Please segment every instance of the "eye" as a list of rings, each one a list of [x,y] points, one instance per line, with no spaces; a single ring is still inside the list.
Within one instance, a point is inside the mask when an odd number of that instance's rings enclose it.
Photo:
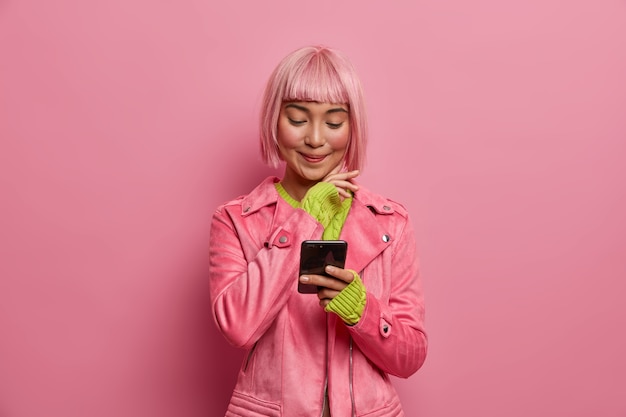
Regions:
[[[328,127],[332,129],[339,129],[343,124],[343,122],[337,123],[333,123],[327,122]]]
[[[298,120],[290,118],[288,118],[289,121],[291,125],[298,126],[303,124],[307,121],[305,120]]]

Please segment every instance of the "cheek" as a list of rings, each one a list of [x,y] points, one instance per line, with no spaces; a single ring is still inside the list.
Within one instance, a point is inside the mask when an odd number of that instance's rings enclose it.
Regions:
[[[346,131],[338,132],[332,136],[329,141],[335,150],[345,150],[349,144],[350,134],[349,130],[344,130]]]
[[[277,141],[280,148],[291,148],[297,145],[298,141],[298,137],[297,136],[293,129],[290,129],[290,126],[285,126],[279,123],[277,130]]]

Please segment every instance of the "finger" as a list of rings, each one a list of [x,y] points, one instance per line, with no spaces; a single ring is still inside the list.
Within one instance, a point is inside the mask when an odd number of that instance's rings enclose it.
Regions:
[[[337,188],[337,191],[341,198],[342,197],[343,199],[350,198],[351,196],[351,194],[345,190],[340,188]]]
[[[342,200],[348,198],[352,197],[352,195],[349,190],[347,190],[343,188],[335,186],[335,189],[338,194],[341,198]]]
[[[360,188],[357,184],[352,182],[348,180],[341,180],[337,179],[335,180],[328,181],[328,182],[334,185],[338,188],[342,188],[345,190],[349,189],[353,191],[356,191]]]
[[[344,172],[335,172],[334,170],[325,176],[323,180],[328,182],[336,180],[350,180],[357,177],[359,175],[360,171],[356,170]]]
[[[327,265],[324,271],[333,277],[338,279],[348,284],[354,280],[354,273],[350,270],[345,269],[341,268],[331,265]]]
[[[339,164],[331,170],[325,177],[323,180],[324,180],[329,177],[334,175],[340,173],[343,167],[343,164]]]
[[[310,274],[312,275],[304,275],[300,277],[300,282],[306,284],[313,285],[330,289],[340,291],[348,285],[344,280],[338,279],[332,277]]]
[[[326,299],[327,300],[331,300],[335,298],[340,292],[340,291],[330,289],[322,287],[318,292],[317,295],[320,300],[321,301]]]
[[[328,174],[321,181],[328,182],[344,181],[348,181],[352,182],[354,178],[355,178],[359,175],[359,171],[342,172],[336,173],[332,171]]]

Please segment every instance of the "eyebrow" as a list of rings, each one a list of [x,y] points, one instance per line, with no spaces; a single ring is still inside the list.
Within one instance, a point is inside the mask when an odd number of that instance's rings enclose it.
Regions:
[[[305,112],[310,113],[310,111],[307,107],[298,105],[298,104],[293,103],[289,103],[284,107],[287,108],[291,107]],[[348,113],[348,111],[342,107],[338,107],[336,108],[332,108],[327,111],[326,114],[341,112]]]

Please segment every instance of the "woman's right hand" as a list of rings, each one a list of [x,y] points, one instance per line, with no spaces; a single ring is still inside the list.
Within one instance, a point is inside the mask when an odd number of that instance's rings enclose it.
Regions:
[[[338,194],[342,199],[351,197],[350,192],[355,193],[359,188],[357,184],[352,181],[360,174],[360,170],[356,170],[344,172],[341,171],[343,165],[340,164],[322,179],[323,182],[327,182],[333,184],[337,189]]]

